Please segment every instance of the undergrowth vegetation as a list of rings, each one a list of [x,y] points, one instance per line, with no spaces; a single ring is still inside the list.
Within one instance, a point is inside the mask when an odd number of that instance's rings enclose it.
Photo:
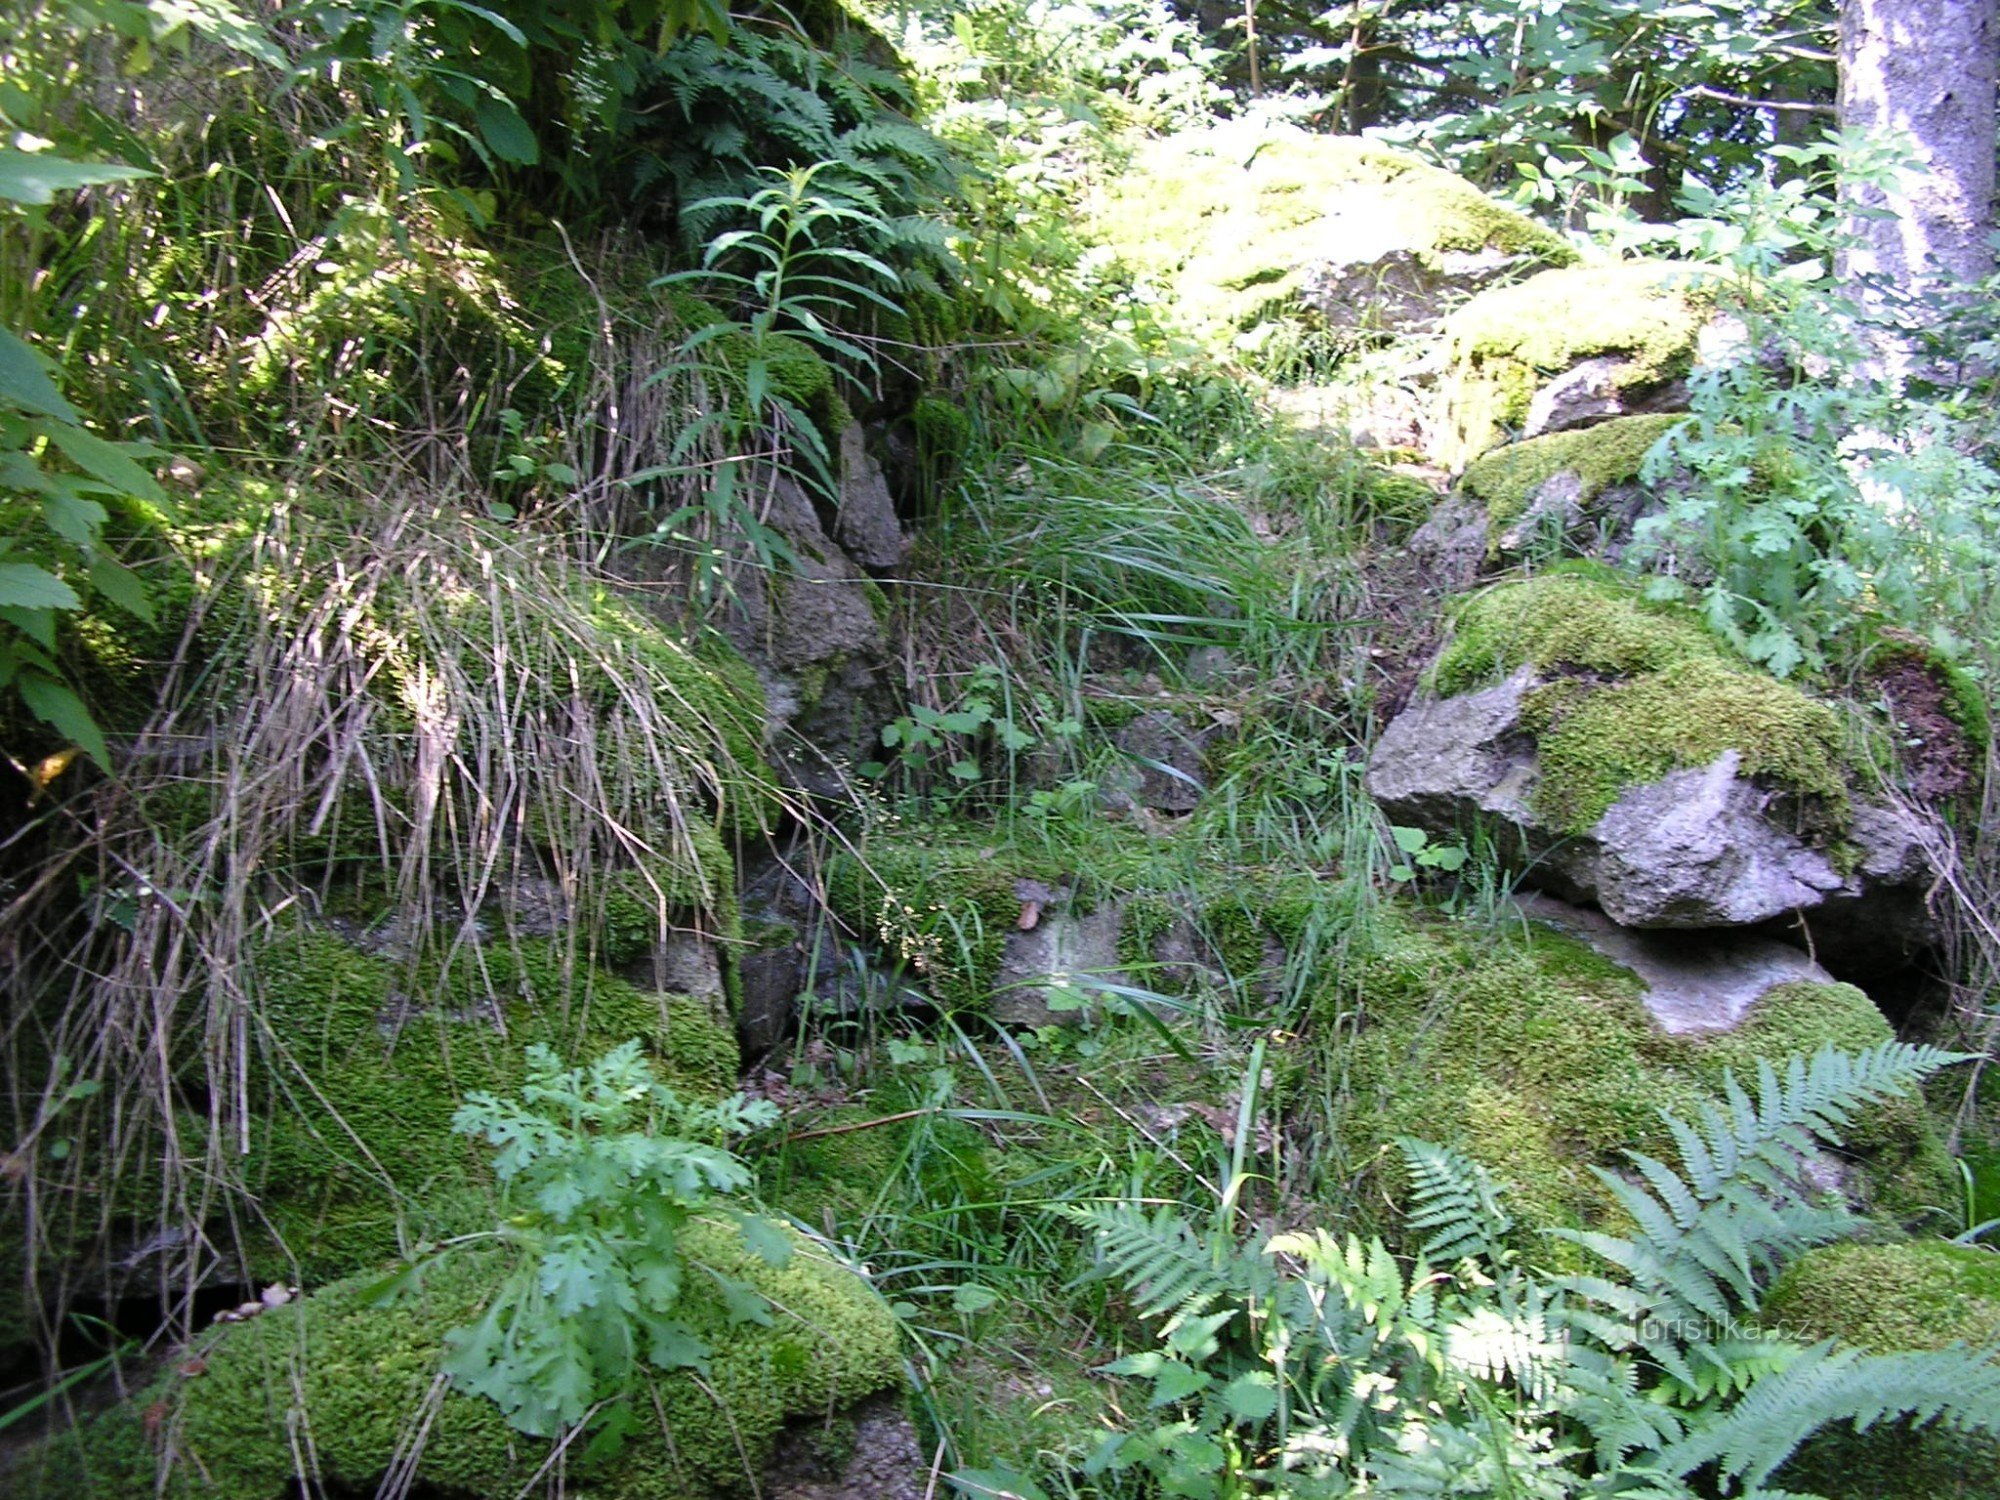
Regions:
[[[680,0],[89,2],[0,18],[0,734],[13,773],[0,816],[0,1274],[2,1487],[32,1495],[706,1496],[752,1491],[808,1449],[839,1469],[857,1401],[897,1389],[917,1493],[1020,1497],[1772,1494],[1866,1452],[1876,1423],[1991,1460],[2000,1396],[1985,1267],[2000,1207],[1991,682],[2000,665],[1992,432],[1932,365],[1880,380],[1830,264],[1840,242],[1832,150],[1796,148],[1767,185],[1732,141],[1672,227],[1632,220],[1647,163],[1599,134],[1565,158],[1532,99],[1469,107],[1437,139],[1518,197],[1509,205],[1403,148],[1314,133],[1360,98],[1247,91],[1205,23],[1157,0],[992,0],[883,9]],[[1489,689],[1528,668],[1540,814],[1582,837],[1626,788],[1736,752],[1746,777],[1836,862],[1861,811],[1921,801],[1946,934],[1894,1012],[1827,976],[1768,986],[1727,1033],[1668,1034],[1628,969],[1526,915],[1514,888],[1541,875],[1488,828],[1390,827],[1365,790],[1370,746],[1410,698]],[[1525,422],[1547,378],[1591,356],[1620,400],[1688,383],[1681,407],[1498,449],[1463,476],[1482,569],[1521,557],[1520,575],[1446,602],[1412,559],[1458,460]],[[1852,1312],[1840,1254],[1924,1255],[1954,1237],[1950,1333],[1918,1342]],[[1538,525],[1566,482],[1583,512],[1639,489],[1658,503],[1598,561],[1558,527],[1503,559],[1498,527]],[[1350,317],[1314,256],[1365,237],[1435,305]],[[1960,759],[1919,787],[1923,733],[1897,672],[1925,683]],[[1698,363],[1719,329],[1750,356]]]

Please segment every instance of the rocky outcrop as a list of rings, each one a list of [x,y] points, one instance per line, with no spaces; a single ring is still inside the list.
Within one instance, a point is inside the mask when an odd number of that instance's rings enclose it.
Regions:
[[[1319,135],[1286,125],[1242,119],[1166,137],[1144,146],[1095,203],[1092,229],[1140,274],[1164,287],[1189,321],[1225,332],[1302,314],[1320,327],[1358,333],[1391,333],[1434,327],[1444,312],[1470,294],[1538,265],[1567,265],[1576,255],[1560,237],[1481,193],[1469,183],[1401,151],[1362,139]]]
[[[1697,267],[1665,262],[1618,262],[1547,270],[1516,284],[1485,291],[1452,314],[1444,326],[1449,370],[1443,386],[1438,458],[1456,466],[1490,448],[1506,429],[1536,436],[1587,426],[1615,417],[1686,409],[1686,380],[1714,300]]]
[[[1844,947],[1857,942],[1910,954],[1937,938],[1922,897],[1933,876],[1924,857],[1921,831],[1889,807],[1858,801],[1837,837],[1801,831],[1796,800],[1745,772],[1742,752],[1726,749],[1711,761],[1626,788],[1587,828],[1564,826],[1537,795],[1544,777],[1538,739],[1524,706],[1543,679],[1524,667],[1496,685],[1448,697],[1417,701],[1387,727],[1374,752],[1367,783],[1388,819],[1445,837],[1478,826],[1494,839],[1530,883],[1597,906],[1619,926],[1644,929],[1744,928],[1797,917],[1818,942]]]
[[[754,669],[765,694],[771,760],[792,783],[816,794],[835,795],[843,785],[843,765],[865,759],[893,707],[884,671],[887,664],[886,599],[859,562],[832,539],[806,490],[787,474],[769,470],[756,481],[752,499],[761,527],[781,539],[790,558],[772,557],[740,535],[733,549],[740,559],[721,629]],[[863,467],[848,476],[847,490],[857,497],[857,520],[836,524],[873,558],[900,558],[901,539],[878,470],[868,471],[858,439],[842,447],[856,449]]]
[[[1524,914],[1574,937],[1639,979],[1645,989],[1640,999],[1663,1030],[1671,1034],[1719,1032],[1736,1028],[1775,986],[1796,983],[1831,984],[1834,977],[1803,950],[1768,937],[1733,931],[1651,931],[1622,927],[1600,912],[1539,894],[1527,894],[1518,901]]]

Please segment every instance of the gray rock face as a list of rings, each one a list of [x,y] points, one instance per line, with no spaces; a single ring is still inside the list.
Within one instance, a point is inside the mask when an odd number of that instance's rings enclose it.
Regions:
[[[1668,1033],[1725,1031],[1737,1025],[1760,998],[1776,985],[1802,981],[1828,983],[1833,977],[1802,950],[1766,937],[1736,932],[1683,932],[1637,931],[1620,926],[1603,914],[1544,896],[1530,895],[1519,902],[1525,914],[1578,938],[1600,954],[1636,974],[1647,987],[1643,1003]]]
[[[868,451],[860,423],[849,423],[840,440],[841,493],[834,535],[842,549],[856,562],[866,569],[884,570],[896,567],[906,556],[909,544],[896,515],[882,468]]]
[[[1371,222],[1365,202],[1326,217],[1328,252],[1306,270],[1300,286],[1300,300],[1335,328],[1382,334],[1432,330],[1446,311],[1466,297],[1533,263],[1532,258],[1494,249],[1442,252],[1428,258],[1410,249],[1389,230],[1390,240],[1384,241],[1386,220]]]
[[[1531,884],[1595,904],[1623,927],[1650,929],[1742,928],[1780,919],[1801,920],[1822,952],[1822,927],[1836,940],[1910,951],[1937,940],[1922,897],[1931,877],[1920,833],[1892,808],[1861,803],[1846,836],[1859,854],[1849,870],[1785,825],[1777,796],[1742,776],[1736,752],[1626,791],[1588,832],[1575,837],[1543,822],[1532,806],[1539,770],[1533,738],[1522,728],[1519,708],[1534,679],[1526,669],[1494,687],[1444,700],[1419,700],[1387,726],[1367,773],[1369,789],[1391,821],[1446,837],[1480,825]]]
[[[1489,523],[1484,505],[1462,495],[1454,495],[1436,505],[1428,519],[1410,537],[1406,547],[1423,570],[1427,582],[1444,591],[1459,593],[1471,588],[1488,562]]]
[[[757,672],[766,695],[767,739],[774,764],[795,784],[820,794],[836,794],[843,784],[837,762],[864,759],[892,708],[884,674],[887,659],[886,630],[877,610],[880,596],[862,568],[828,536],[809,497],[793,479],[772,473],[759,484],[756,498],[763,524],[783,537],[795,556],[791,567],[741,567],[722,629]]]
[[[1117,903],[1105,903],[1086,913],[1075,910],[1070,893],[1023,881],[1023,901],[1043,905],[1034,927],[1009,933],[998,974],[992,1002],[992,1016],[1003,1024],[1033,1026],[1075,1021],[1089,1002],[1091,979],[1118,984],[1131,983],[1120,971],[1119,941],[1124,909]]]
[[[1629,362],[1625,356],[1605,355],[1585,359],[1540,388],[1532,398],[1521,436],[1528,438],[1588,426],[1619,416],[1686,411],[1690,395],[1685,380],[1674,380],[1638,387],[1620,387],[1617,377]]]
[[[1129,758],[1132,784],[1122,788],[1141,805],[1157,811],[1179,813],[1191,811],[1198,805],[1204,789],[1201,760],[1205,733],[1190,729],[1177,715],[1157,708],[1143,713],[1119,730],[1114,742],[1117,749]]]

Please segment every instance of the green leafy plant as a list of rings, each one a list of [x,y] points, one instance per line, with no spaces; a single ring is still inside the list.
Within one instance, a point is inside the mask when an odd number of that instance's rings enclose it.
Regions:
[[[1068,1211],[1098,1237],[1105,1273],[1124,1280],[1144,1317],[1161,1319],[1159,1343],[1110,1366],[1145,1386],[1152,1417],[1108,1438],[1089,1466],[1094,1474],[1136,1470],[1179,1496],[1339,1495],[1361,1486],[1389,1494],[1552,1496],[1607,1492],[1683,1498],[1707,1492],[1704,1470],[1718,1476],[1726,1493],[1758,1494],[1806,1437],[1828,1423],[1902,1417],[2000,1433],[2000,1369],[1985,1350],[1865,1355],[1826,1343],[1803,1349],[1754,1325],[1763,1287],[1788,1258],[1844,1232],[1851,1220],[1820,1201],[1805,1164],[1865,1106],[1905,1092],[1956,1055],[1888,1042],[1856,1055],[1832,1049],[1759,1068],[1755,1095],[1732,1078],[1695,1123],[1664,1115],[1683,1159],[1681,1171],[1642,1153],[1630,1156],[1633,1176],[1600,1172],[1633,1227],[1631,1232],[1563,1231],[1609,1267],[1604,1275],[1554,1276],[1527,1268],[1511,1247],[1504,1186],[1463,1154],[1410,1139],[1401,1143],[1411,1182],[1408,1226],[1423,1242],[1408,1268],[1382,1243],[1315,1230],[1241,1244],[1223,1219],[1200,1229],[1178,1209],[1119,1204]]]
[[[1651,571],[1650,592],[1697,603],[1712,628],[1776,676],[1853,667],[1875,626],[1885,621],[1926,635],[1948,659],[1964,654],[1968,639],[1988,635],[2000,568],[2000,533],[1993,521],[2000,476],[1982,456],[1977,432],[1949,407],[1878,376],[1886,330],[1869,330],[1832,271],[1844,230],[1835,216],[1835,185],[1874,182],[1890,168],[1885,162],[1830,146],[1773,149],[1798,175],[1724,196],[1695,190],[1687,198],[1697,215],[1680,226],[1684,247],[1719,261],[1729,274],[1723,297],[1741,323],[1733,352],[1707,361],[1691,378],[1691,421],[1677,428],[1648,456],[1642,477],[1654,484],[1683,473],[1661,514],[1641,521],[1630,561]]]
[[[750,1184],[750,1172],[718,1141],[776,1122],[775,1106],[737,1096],[712,1106],[687,1103],[656,1079],[637,1039],[582,1068],[569,1068],[545,1046],[529,1049],[525,1083],[517,1100],[472,1093],[453,1119],[454,1129],[499,1148],[494,1165],[507,1222],[483,1240],[497,1240],[514,1263],[478,1322],[449,1334],[444,1369],[461,1388],[492,1399],[519,1432],[545,1437],[576,1425],[598,1404],[625,1394],[643,1369],[701,1368],[709,1351],[675,1315],[690,1269],[677,1250],[677,1235],[691,1216]],[[765,1222],[735,1213],[748,1245],[774,1266],[785,1263],[790,1243]],[[768,1308],[755,1290],[709,1271],[737,1321],[769,1321]]]
[[[1448,874],[1457,872],[1464,867],[1470,857],[1470,851],[1461,843],[1433,841],[1424,829],[1405,826],[1393,826],[1390,831],[1397,849],[1404,858],[1390,866],[1387,873],[1393,881],[1408,883],[1417,880],[1421,871],[1433,870]]]

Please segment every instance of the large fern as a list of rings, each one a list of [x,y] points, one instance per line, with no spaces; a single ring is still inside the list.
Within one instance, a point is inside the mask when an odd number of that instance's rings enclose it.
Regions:
[[[1794,1055],[1781,1072],[1760,1060],[1756,1099],[1726,1073],[1723,1100],[1703,1104],[1697,1126],[1662,1111],[1679,1149],[1686,1175],[1644,1152],[1628,1154],[1638,1180],[1595,1169],[1637,1232],[1622,1236],[1596,1231],[1556,1230],[1624,1272],[1621,1282],[1599,1277],[1573,1277],[1566,1285],[1634,1327],[1664,1329],[1669,1337],[1640,1340],[1675,1374],[1693,1383],[1699,1378],[1670,1352],[1677,1333],[1724,1323],[1757,1301],[1759,1287],[1788,1257],[1842,1235],[1853,1223],[1844,1207],[1827,1203],[1807,1171],[1822,1142],[1838,1145],[1841,1131],[1860,1109],[1910,1091],[1928,1073],[1961,1057],[1938,1049],[1888,1042],[1854,1055],[1826,1047],[1809,1060]]]
[[[1268,1291],[1275,1279],[1261,1258],[1224,1239],[1200,1235],[1177,1208],[1166,1205],[1150,1216],[1134,1205],[1060,1206],[1059,1212],[1094,1232],[1108,1272],[1120,1278],[1141,1302],[1141,1316],[1196,1315],[1230,1294],[1259,1294]]]
[[[1505,1240],[1514,1223],[1500,1203],[1503,1188],[1482,1165],[1457,1151],[1404,1136],[1399,1141],[1411,1178],[1412,1200],[1406,1223],[1411,1231],[1426,1234],[1421,1253],[1434,1263],[1449,1264],[1471,1256],[1499,1265],[1506,1257]]]
[[[1964,1430],[2000,1434],[2000,1347],[1976,1352],[1959,1345],[1941,1350],[1867,1355],[1828,1342],[1798,1352],[1782,1371],[1760,1381],[1741,1400],[1693,1425],[1684,1437],[1661,1450],[1656,1465],[1663,1472],[1684,1477],[1713,1463],[1723,1478],[1737,1480],[1750,1495],[1793,1454],[1806,1437],[1835,1422],[1848,1421],[1861,1430],[1881,1421],[1902,1418]]]

